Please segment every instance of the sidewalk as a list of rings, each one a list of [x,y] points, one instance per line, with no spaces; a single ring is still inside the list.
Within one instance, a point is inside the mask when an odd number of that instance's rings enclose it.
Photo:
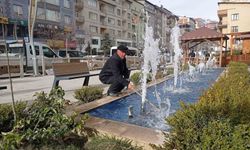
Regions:
[[[43,91],[47,93],[51,90],[54,78],[54,76],[52,75],[48,75],[46,76],[34,77],[14,78],[12,79],[13,83],[13,85],[14,97],[15,101],[27,101],[34,100],[34,99],[33,95],[37,92],[39,92]],[[78,78],[80,79],[64,80],[60,81],[60,85],[65,91],[65,99],[70,101],[73,102],[77,101],[74,97],[74,91],[81,88],[84,80],[84,78]],[[7,86],[7,89],[0,90],[0,103],[9,103],[12,101],[11,97],[10,84],[9,79],[0,79],[0,86]],[[89,85],[98,86],[104,87],[104,92],[105,94],[109,86],[103,84],[99,81],[98,76],[92,76],[94,77],[90,77]],[[90,71],[94,73],[98,73],[100,71]]]

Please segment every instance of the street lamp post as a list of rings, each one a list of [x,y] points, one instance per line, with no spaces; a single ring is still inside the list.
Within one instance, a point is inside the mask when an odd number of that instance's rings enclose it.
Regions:
[[[33,31],[36,17],[37,5],[37,0],[29,0],[29,12],[28,25],[29,35],[30,43],[33,55],[32,59],[33,61],[33,65],[34,75],[37,76],[38,74],[38,66],[37,61],[36,54],[34,46],[33,35]]]

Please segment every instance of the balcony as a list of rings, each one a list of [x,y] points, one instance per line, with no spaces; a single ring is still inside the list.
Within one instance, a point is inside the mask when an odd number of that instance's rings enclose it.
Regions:
[[[100,0],[100,2],[109,3],[107,4],[116,5],[118,4],[114,1],[110,0]]]
[[[84,16],[76,16],[76,22],[79,23],[84,23],[84,19],[85,21]]]
[[[218,28],[227,28],[227,22],[219,22],[218,24]]]
[[[107,12],[106,9],[100,9],[100,15],[106,17],[107,16]]]
[[[227,16],[227,10],[218,10],[217,12],[218,16]]]
[[[107,21],[100,21],[100,24],[103,26],[107,26]]]
[[[80,0],[78,0],[77,2],[76,0],[75,7],[77,11],[78,11],[83,9],[84,7],[84,2]]]

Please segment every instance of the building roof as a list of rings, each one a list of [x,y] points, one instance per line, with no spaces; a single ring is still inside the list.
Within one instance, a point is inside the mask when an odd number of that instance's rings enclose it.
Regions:
[[[206,39],[213,41],[220,40],[221,38],[225,39],[229,39],[228,38],[227,36],[212,29],[206,27],[202,27],[200,28],[199,28],[193,31],[184,33],[184,34],[181,38],[182,41],[199,40]]]
[[[250,34],[242,34],[244,35],[240,35],[236,36],[236,39],[250,39]]]

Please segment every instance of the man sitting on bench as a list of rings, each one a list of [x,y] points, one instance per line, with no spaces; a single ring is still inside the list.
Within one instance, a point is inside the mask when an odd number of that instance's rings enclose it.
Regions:
[[[111,84],[108,90],[107,94],[110,96],[117,96],[119,92],[123,90],[126,87],[130,90],[134,89],[134,87],[133,83],[128,80],[129,78],[130,72],[127,67],[126,63],[126,59],[125,57],[128,50],[128,49],[126,46],[122,45],[119,46],[118,47],[116,53],[109,58],[102,69],[99,76],[100,81],[105,84]]]

